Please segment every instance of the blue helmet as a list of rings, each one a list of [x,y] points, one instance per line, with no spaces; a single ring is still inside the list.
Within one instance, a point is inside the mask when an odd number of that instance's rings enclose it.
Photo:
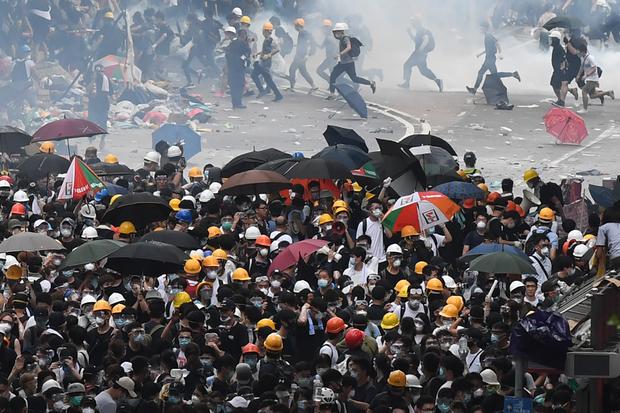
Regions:
[[[300,159],[304,158],[304,156],[303,152],[300,152],[298,151],[293,153],[293,158],[296,159]]]
[[[175,215],[175,218],[179,221],[185,223],[190,223],[193,221],[193,217],[191,211],[186,209],[181,209],[183,210],[179,210]]]
[[[105,188],[95,194],[95,201],[97,202],[101,202],[102,200],[103,199],[109,196],[109,192],[107,188]]]

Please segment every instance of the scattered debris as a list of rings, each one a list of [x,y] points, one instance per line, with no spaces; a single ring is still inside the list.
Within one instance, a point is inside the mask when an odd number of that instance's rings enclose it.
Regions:
[[[379,128],[373,129],[368,132],[373,134],[377,133],[394,133],[393,129],[389,128],[381,127]]]

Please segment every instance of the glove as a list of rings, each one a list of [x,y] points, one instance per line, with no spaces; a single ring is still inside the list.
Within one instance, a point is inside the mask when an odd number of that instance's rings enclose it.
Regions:
[[[392,181],[393,180],[389,177],[387,178],[383,181],[383,188],[388,188],[390,185]]]

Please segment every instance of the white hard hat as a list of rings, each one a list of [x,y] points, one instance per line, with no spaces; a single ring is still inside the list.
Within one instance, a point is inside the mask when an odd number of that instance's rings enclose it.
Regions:
[[[111,294],[108,300],[109,303],[112,307],[117,304],[122,302],[126,301],[123,295],[115,292]]]
[[[245,239],[250,240],[255,240],[261,235],[260,231],[257,227],[253,226],[251,226],[246,229],[244,236]]]
[[[49,293],[51,289],[51,283],[47,280],[43,279],[45,280],[40,281],[39,285],[41,289],[41,292],[45,293]]]
[[[0,180],[0,188],[9,188],[11,187],[10,183],[6,180]]]
[[[294,284],[293,291],[296,294],[300,293],[302,291],[307,290],[311,290],[311,288],[308,282],[304,280],[299,280]]]
[[[191,195],[186,195],[182,197],[181,202],[184,201],[190,201],[195,209],[196,205],[196,199]]]
[[[95,219],[96,217],[96,210],[94,206],[89,204],[86,204],[81,207],[80,212],[80,216],[81,214],[84,218]]]
[[[84,239],[94,239],[98,238],[98,234],[97,230],[93,227],[88,226],[83,229],[81,236]]]
[[[456,283],[452,277],[447,275],[443,275],[442,278],[444,282],[444,284],[447,289],[453,289],[457,288],[457,284]]]
[[[404,387],[410,388],[414,388],[421,389],[422,387],[419,380],[415,375],[411,374],[407,374],[406,377],[406,386]]]
[[[587,253],[589,249],[586,245],[580,244],[573,249],[573,256],[576,258],[581,258]],[[8,260],[8,255],[7,258]]]
[[[320,389],[320,392],[321,404],[331,404],[335,403],[336,398],[333,390],[329,388],[325,387],[324,387]]]
[[[231,26],[227,26],[224,30],[224,32],[228,32],[231,33],[236,34],[236,30],[235,27]]]
[[[42,219],[37,219],[39,220],[36,220],[33,226],[33,228],[38,228],[40,225],[45,224],[47,225],[49,231],[51,228],[50,224],[46,221]]]
[[[524,283],[518,280],[514,280],[516,281],[512,281],[509,287],[509,291],[512,292],[517,289],[520,288],[525,287]]]
[[[6,255],[6,257],[4,265],[4,270],[8,270],[10,267],[15,266],[19,266],[20,264],[19,262],[14,256],[10,255]]]
[[[493,370],[489,369],[485,369],[480,373],[483,383],[496,386],[501,384],[498,381],[496,373]]]
[[[179,157],[182,155],[182,151],[181,150],[178,146],[174,145],[172,146],[170,146],[167,151],[167,155],[169,158],[174,157]]]
[[[345,31],[349,29],[348,24],[343,22],[340,22],[336,23],[332,30],[333,31]]]
[[[242,8],[237,7],[233,8],[232,13],[237,16],[241,17],[243,14],[243,13],[241,9]]]
[[[58,389],[61,391],[63,390],[61,386],[58,382],[58,381],[51,379],[49,379],[43,383],[41,390],[41,393],[45,393],[49,390],[54,389]]]
[[[562,38],[562,33],[558,30],[551,30],[549,33],[549,38],[556,38],[561,40]]]
[[[576,229],[571,231],[570,231],[567,236],[567,241],[575,240],[576,241],[581,241],[583,240],[583,236],[582,232]]]
[[[159,163],[161,159],[161,156],[158,152],[154,151],[149,151],[144,157],[144,161],[156,163]]]
[[[97,301],[95,297],[89,294],[87,294],[83,296],[80,303],[80,306],[83,306],[87,304],[93,304]]]
[[[218,182],[214,182],[210,184],[209,189],[213,194],[217,194],[219,191],[222,185],[222,184]]]
[[[204,203],[205,203],[211,200],[212,199],[214,199],[214,195],[212,191],[208,189],[202,191],[199,196],[199,202]]]
[[[390,253],[398,254],[402,254],[402,248],[397,244],[393,244],[389,245],[386,251],[387,254],[392,254]]]
[[[26,192],[22,190],[17,190],[19,191],[16,191],[13,197],[13,200],[16,202],[28,202],[29,200],[28,196]]]

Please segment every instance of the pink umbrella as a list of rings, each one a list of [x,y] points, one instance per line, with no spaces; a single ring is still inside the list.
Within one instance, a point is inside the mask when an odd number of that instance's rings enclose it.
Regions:
[[[51,141],[83,137],[89,137],[101,134],[107,134],[107,132],[99,126],[92,122],[85,119],[61,119],[59,120],[53,121],[44,125],[35,132],[33,136],[32,142]]]
[[[547,132],[555,137],[559,142],[567,144],[580,144],[589,135],[584,120],[574,112],[565,108],[552,108],[545,114],[544,119]]]
[[[290,245],[279,253],[273,261],[268,271],[269,275],[277,270],[281,271],[294,265],[301,259],[305,258],[329,243],[327,242],[329,241],[312,239],[308,239],[294,243]]]

